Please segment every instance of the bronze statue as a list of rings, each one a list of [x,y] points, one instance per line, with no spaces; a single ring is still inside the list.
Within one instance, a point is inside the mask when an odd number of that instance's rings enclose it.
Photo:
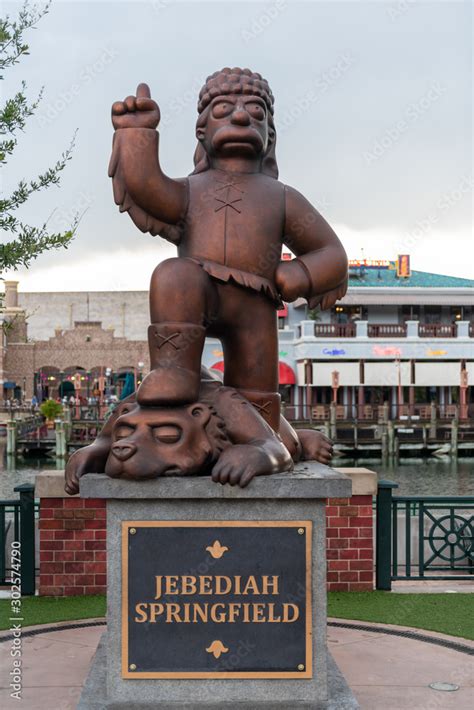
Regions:
[[[249,402],[289,447],[299,438],[280,414],[280,396],[278,392],[278,335],[276,311],[282,301],[290,302],[304,296],[312,307],[329,308],[347,289],[347,256],[338,238],[327,222],[298,191],[279,182],[275,153],[276,133],[273,118],[274,99],[266,79],[248,69],[226,68],[209,76],[199,95],[194,172],[186,178],[172,179],[163,174],[158,157],[160,111],[146,84],[139,84],[136,94],[112,105],[112,117],[115,133],[109,173],[113,180],[114,199],[142,231],[160,235],[178,246],[178,257],[159,263],[152,276],[150,290],[150,326],[148,332],[151,369],[137,391],[133,417],[154,419],[157,409],[167,409],[186,418],[191,410],[188,405],[202,402],[201,358],[206,335],[221,339],[225,364],[224,385]],[[252,440],[252,423],[246,420],[247,430],[228,437],[235,449]],[[215,406],[222,420],[233,430],[225,405]],[[280,260],[284,243],[297,257],[289,262]],[[142,476],[153,469],[159,475],[167,470],[144,465]],[[243,470],[229,479],[248,482]],[[288,469],[288,457],[281,457],[278,470]],[[227,447],[225,456],[237,459],[238,453]],[[106,473],[118,470],[111,462]],[[253,475],[264,472],[255,464]],[[74,456],[68,467],[73,470]]]

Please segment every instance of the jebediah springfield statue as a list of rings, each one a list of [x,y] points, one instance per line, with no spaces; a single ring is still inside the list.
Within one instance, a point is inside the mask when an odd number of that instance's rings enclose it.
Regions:
[[[289,470],[293,460],[313,458],[328,464],[332,444],[319,432],[293,429],[280,413],[280,396],[278,392],[278,330],[276,313],[281,304],[305,297],[310,307],[329,308],[346,293],[348,264],[345,250],[332,228],[301,193],[278,180],[273,96],[267,81],[249,69],[225,68],[209,76],[199,94],[194,170],[188,177],[173,179],[164,174],[159,161],[159,132],[160,111],[146,84],[139,84],[136,94],[112,105],[112,120],[115,131],[110,167],[115,201],[142,231],[161,236],[177,246],[178,256],[161,262],[152,273],[150,289],[150,325],[148,331],[150,370],[127,405],[134,410],[127,429],[123,427],[123,413],[116,412],[103,439],[76,453],[67,464],[67,492],[76,492],[79,475],[90,472],[133,478],[212,472],[216,482],[247,485],[255,475]],[[189,415],[205,429],[213,417],[218,417],[227,444],[207,459],[197,455],[189,440]],[[224,385],[200,367],[206,336],[221,339],[224,355]],[[283,244],[297,257],[287,262],[281,259]],[[253,405],[254,413],[249,417],[247,404]]]

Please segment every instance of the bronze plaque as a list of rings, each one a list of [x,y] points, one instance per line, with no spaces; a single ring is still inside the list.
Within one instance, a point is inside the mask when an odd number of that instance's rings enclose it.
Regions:
[[[127,521],[122,523],[122,677],[127,678],[312,678],[311,545],[312,523],[308,521]]]

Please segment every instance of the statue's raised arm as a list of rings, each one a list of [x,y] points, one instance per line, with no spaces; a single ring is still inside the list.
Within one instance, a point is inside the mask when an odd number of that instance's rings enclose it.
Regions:
[[[175,227],[184,217],[187,206],[187,181],[171,179],[165,175],[161,169],[158,156],[159,134],[156,129],[160,119],[160,111],[158,105],[150,96],[149,86],[142,83],[137,88],[136,96],[129,96],[123,101],[115,102],[112,107],[112,122],[115,129],[112,154],[109,167],[109,176],[113,178],[114,199],[122,211],[127,211],[134,222],[144,232],[149,232],[154,235],[159,234],[174,242],[179,241],[179,230]]]

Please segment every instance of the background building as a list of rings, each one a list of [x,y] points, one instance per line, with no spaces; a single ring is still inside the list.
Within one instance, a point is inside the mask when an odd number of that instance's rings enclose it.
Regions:
[[[296,419],[326,419],[330,402],[335,402],[339,418],[372,418],[384,404],[392,417],[412,415],[425,417],[432,401],[439,406],[441,416],[454,416],[457,410],[465,419],[474,403],[472,387],[474,376],[474,281],[410,270],[409,257],[405,255],[396,261],[351,261],[349,290],[345,298],[328,312],[309,312],[303,298],[278,312],[280,349],[280,387],[288,417]],[[59,396],[74,391],[85,397],[98,392],[120,393],[149,370],[146,338],[148,319],[148,292],[107,292],[17,293],[17,282],[7,282],[3,319],[9,323],[0,351],[0,378],[3,382],[4,397]],[[207,339],[203,359],[205,365],[223,372],[223,354],[219,340]]]

